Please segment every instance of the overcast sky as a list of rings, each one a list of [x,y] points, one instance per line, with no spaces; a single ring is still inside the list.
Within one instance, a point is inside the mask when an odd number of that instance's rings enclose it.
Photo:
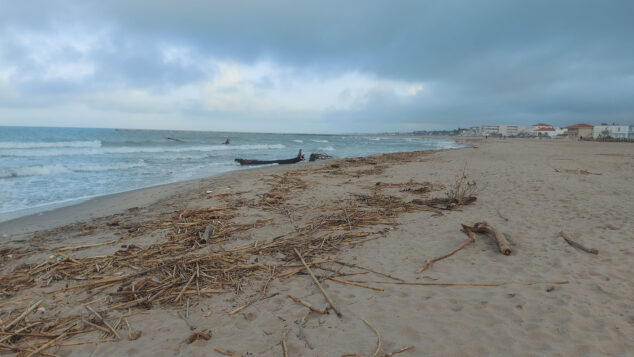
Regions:
[[[483,124],[532,124],[544,121],[556,125],[609,122],[634,124],[634,1],[534,1],[322,1],[129,1],[58,1],[0,0],[0,125],[61,126],[325,133],[403,131],[465,127]]]

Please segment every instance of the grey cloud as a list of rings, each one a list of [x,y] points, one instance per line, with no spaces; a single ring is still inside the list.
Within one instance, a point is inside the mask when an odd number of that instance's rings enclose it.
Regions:
[[[412,125],[450,127],[500,122],[518,122],[522,124],[547,120],[560,125],[583,121],[634,121],[633,79],[634,75],[634,1],[540,1],[512,2],[504,0],[476,1],[371,2],[365,1],[327,2],[322,1],[224,2],[200,0],[186,3],[149,1],[112,1],[91,3],[35,1],[15,2],[1,1],[0,34],[5,37],[11,28],[45,32],[65,23],[78,24],[90,32],[103,25],[111,28],[112,49],[92,52],[89,58],[97,64],[94,76],[86,82],[68,83],[61,81],[23,81],[20,88],[28,95],[80,91],[95,88],[138,87],[156,91],[199,80],[211,74],[198,68],[162,63],[160,44],[179,44],[192,48],[198,57],[212,56],[250,63],[265,59],[295,68],[308,69],[325,76],[356,70],[382,78],[426,83],[433,93],[429,95],[420,94],[408,101],[388,93],[369,93],[366,107],[356,111],[328,111],[320,115],[327,122],[345,123],[345,130],[353,131],[357,128],[400,128]],[[25,59],[27,54],[9,40],[0,42],[0,57],[4,62],[19,63],[23,72],[37,72],[37,66]],[[271,80],[263,79],[256,86],[264,88],[272,85]]]

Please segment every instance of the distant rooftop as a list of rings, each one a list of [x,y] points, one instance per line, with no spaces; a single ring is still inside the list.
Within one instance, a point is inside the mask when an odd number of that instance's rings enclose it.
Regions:
[[[565,127],[569,129],[582,128],[593,128],[593,125],[585,124],[581,123],[583,124],[575,124],[567,127]]]
[[[554,131],[556,130],[551,127],[547,127],[545,128],[541,128],[535,131]]]
[[[543,123],[539,123],[534,125],[532,126],[552,126],[551,124]]]

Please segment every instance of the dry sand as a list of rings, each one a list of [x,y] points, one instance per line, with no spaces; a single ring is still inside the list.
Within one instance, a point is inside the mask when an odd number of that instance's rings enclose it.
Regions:
[[[192,332],[179,313],[186,314],[186,306],[155,306],[151,309],[132,309],[128,319],[132,328],[143,332],[139,340],[49,348],[45,352],[61,356],[174,356],[221,356],[214,348],[232,351],[243,356],[283,356],[282,336],[285,332],[289,356],[340,356],[353,353],[372,357],[378,342],[374,331],[361,320],[366,318],[381,334],[382,345],[379,356],[413,344],[414,348],[397,356],[625,356],[634,352],[634,221],[634,147],[630,144],[543,140],[468,140],[472,147],[420,155],[412,162],[393,161],[349,168],[335,168],[341,160],[236,172],[206,179],[115,195],[31,217],[0,223],[0,232],[5,235],[0,248],[40,248],[42,252],[21,258],[1,256],[0,276],[8,276],[23,263],[39,264],[57,247],[126,239],[117,243],[68,253],[74,258],[113,254],[121,244],[135,244],[142,248],[166,238],[162,231],[119,232],[106,225],[110,221],[145,222],[189,209],[221,206],[218,193],[234,193],[230,197],[253,201],[270,188],[270,178],[291,169],[308,185],[305,190],[294,193],[274,210],[244,207],[242,220],[271,219],[264,225],[239,234],[214,249],[225,249],[289,234],[321,212],[317,207],[340,204],[353,193],[370,193],[379,181],[385,193],[410,201],[415,198],[440,197],[463,170],[478,184],[477,202],[443,214],[426,211],[399,214],[394,225],[377,225],[365,230],[374,232],[365,243],[344,247],[329,256],[416,283],[506,283],[501,286],[420,286],[368,283],[382,292],[326,280],[321,282],[344,316],[317,314],[285,297],[289,293],[323,309],[328,303],[307,274],[272,280],[266,297],[233,315],[228,313],[258,295],[265,281],[257,277],[243,281],[245,291],[190,299],[189,321],[198,331],[211,330],[213,337],[190,345],[186,341]],[[21,291],[7,291],[0,302],[0,319],[5,323],[38,297],[44,297],[45,312],[35,312],[28,320],[86,312],[80,304],[101,297],[73,291],[52,296],[41,293],[79,282],[63,280],[46,287],[35,287]],[[484,235],[452,256],[437,262],[421,274],[414,273],[427,259],[449,252],[467,239],[460,229],[461,224],[485,221],[508,235],[513,251],[509,257],[500,254],[495,243]],[[432,192],[422,195],[389,187],[388,183],[405,183],[409,181],[432,183]],[[579,243],[600,250],[596,256],[568,245],[558,234],[562,230]],[[391,280],[373,273],[342,278],[373,282]],[[129,311],[109,312],[111,322]],[[28,294],[35,295],[27,300],[3,304]],[[315,268],[316,275],[324,277],[332,272]],[[341,266],[329,262],[323,268],[341,270]],[[83,339],[102,339],[103,334],[93,333]],[[344,273],[361,272],[346,267]]]

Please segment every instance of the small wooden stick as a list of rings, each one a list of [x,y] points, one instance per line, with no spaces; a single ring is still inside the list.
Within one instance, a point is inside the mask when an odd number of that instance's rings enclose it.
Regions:
[[[39,307],[43,300],[39,300],[27,308],[24,312],[11,322],[8,325],[4,326],[4,331],[8,330],[12,327],[19,323],[21,321],[28,315],[32,312]]]
[[[300,259],[302,263],[306,268],[313,280],[316,284],[330,305],[335,312],[337,316],[341,318],[342,314],[338,311],[334,303],[330,297],[328,295],[325,290],[319,282],[310,268],[306,263],[303,258],[299,252],[295,247],[294,250],[297,255]]]
[[[111,342],[116,342],[119,340],[113,339],[102,339],[100,340],[85,341],[67,342],[63,343],[59,343],[58,346],[74,346],[86,344],[93,344]]]
[[[286,331],[284,331],[282,341],[282,345],[283,349],[284,357],[288,357],[288,350],[286,342]]]
[[[359,269],[365,270],[385,277],[399,281],[405,281],[401,279],[388,274],[383,273],[373,270],[369,268],[349,263],[337,261],[333,262],[344,266],[353,267]]]
[[[108,335],[109,334],[112,332],[108,329],[93,323],[89,321],[83,319],[83,316],[81,320],[81,321],[86,324],[99,330],[103,332]]]
[[[395,351],[383,354],[382,357],[390,357],[396,354],[410,350],[414,349],[414,346],[412,345],[410,346],[409,346],[396,350]]]
[[[328,311],[321,309],[317,308],[305,301],[291,295],[287,295],[287,297],[288,297],[297,303],[301,304],[313,311],[316,312],[323,314],[328,314]]]
[[[116,241],[115,240],[107,242],[94,244],[83,245],[71,247],[65,247],[56,249],[57,252],[68,251],[72,251],[101,246],[116,243]]]
[[[337,277],[329,277],[328,279],[333,281],[349,285],[365,288],[370,289],[376,291],[384,291],[384,289],[380,288],[373,287],[366,285],[364,285],[360,283],[348,281],[336,278]]]
[[[585,252],[596,255],[599,253],[597,249],[593,248],[588,248],[579,243],[574,241],[567,236],[567,235],[562,231],[559,233],[564,240],[570,245]]]
[[[65,259],[67,259],[76,264],[82,265],[80,264],[83,264],[79,261],[63,253],[59,252],[57,252],[58,255]]]
[[[176,297],[174,301],[177,302],[180,300],[183,294],[187,289],[193,280],[196,276],[196,275],[197,274],[193,273],[190,278],[182,289],[177,297]]]
[[[471,232],[471,235],[469,230],[464,230],[468,237],[466,241],[456,248],[448,253],[431,259],[429,260],[415,272],[417,273],[421,273],[430,267],[434,263],[438,261],[446,258],[454,254],[468,245],[475,242],[475,238]]]
[[[66,337],[66,335],[68,334],[64,333],[54,339],[49,341],[27,355],[27,357],[31,357],[36,355],[43,351],[62,339]]]
[[[115,336],[120,340],[121,338],[120,336],[112,326],[106,322],[104,318],[97,312],[89,306],[85,306],[86,309],[94,315],[111,331],[112,331]]]
[[[221,348],[214,347],[214,350],[217,352],[227,356],[234,357],[242,357],[241,355],[228,351],[220,349]]]
[[[370,323],[367,320],[363,319],[361,320],[368,325],[375,333],[377,336],[377,347],[375,351],[372,356],[372,357],[376,357],[380,351],[381,349],[382,341],[381,336],[378,330]]]

